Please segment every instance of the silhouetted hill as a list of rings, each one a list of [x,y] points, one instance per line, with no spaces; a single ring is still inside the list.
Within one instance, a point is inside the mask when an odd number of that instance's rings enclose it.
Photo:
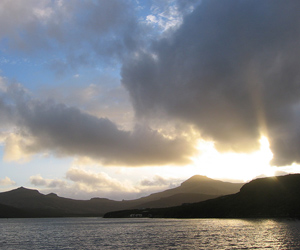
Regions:
[[[201,193],[205,194],[214,195],[223,195],[237,193],[244,184],[242,183],[231,183],[212,179],[205,176],[197,175],[195,175],[186,181],[182,183],[180,187],[177,189],[181,189],[183,191],[187,190],[188,192],[199,193],[199,190],[201,190]]]
[[[0,204],[6,205],[20,209],[31,215],[31,217],[51,217],[74,216],[102,216],[105,212],[112,211],[116,208],[119,202],[106,199],[77,200],[65,198],[60,197],[52,193],[47,195],[43,195],[36,190],[27,189],[22,187],[17,189],[6,192],[0,193]]]
[[[242,184],[235,184],[218,181],[202,176],[194,176],[181,184],[181,186],[161,192],[149,195],[149,196],[134,200],[120,201],[115,201],[103,198],[95,198],[88,200],[77,200],[60,197],[53,193],[46,195],[40,193],[36,190],[28,189],[21,187],[17,189],[6,192],[0,193],[0,204],[16,208],[16,214],[19,210],[20,215],[15,217],[55,217],[78,216],[101,216],[107,212],[120,210],[124,209],[164,207],[176,206],[185,203],[197,202],[217,197],[223,194],[233,193],[238,191]]]
[[[193,203],[210,199],[218,197],[219,196],[214,195],[210,195],[193,193],[178,193],[180,194],[175,194],[170,196],[151,201],[138,205],[137,208],[161,208],[175,206],[181,205],[185,203]]]
[[[285,217],[300,218],[300,175],[298,174],[285,176],[264,178],[254,180],[244,185],[241,189],[239,193],[220,197],[198,203],[190,204],[174,207],[158,209],[147,209],[147,211],[139,210],[131,210],[107,213],[104,217],[128,217],[132,214],[143,214],[146,216],[150,213],[153,217],[170,218],[264,218]]]
[[[179,187],[174,188],[170,189],[160,192],[152,194],[146,197],[141,198],[134,201],[140,207],[162,207],[157,203],[160,201],[166,204],[170,204],[167,206],[181,205],[182,203],[193,202],[197,202],[213,198],[224,195],[229,194],[237,193],[243,185],[242,183],[233,183],[220,181],[209,178],[205,176],[195,175],[182,183]],[[177,196],[177,200],[169,203],[166,201],[168,200],[172,200],[168,197],[181,194],[183,195]],[[164,198],[167,198],[165,201]],[[141,206],[139,205],[144,204]]]

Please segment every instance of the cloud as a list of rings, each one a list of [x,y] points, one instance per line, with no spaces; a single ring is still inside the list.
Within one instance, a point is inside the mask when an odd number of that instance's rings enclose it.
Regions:
[[[72,197],[78,199],[89,199],[95,197],[102,197],[100,198],[108,197],[111,199],[123,200],[121,199],[134,199],[167,189],[177,187],[183,180],[173,178],[158,176],[160,175],[156,175],[151,179],[143,179],[139,182],[135,184],[128,180],[121,181],[115,178],[114,178],[103,172],[96,172],[79,168],[72,167],[67,171],[64,179],[47,179],[39,175],[31,176],[30,179],[30,183],[35,186],[38,187],[41,192],[46,193],[52,192],[64,197]]]
[[[126,192],[131,192],[136,191],[134,188],[127,184],[126,183],[124,184],[115,179],[112,178],[105,173],[101,172],[102,173],[94,173],[86,171],[80,169],[70,168],[66,174],[66,178],[78,184],[84,185],[85,189],[93,191],[99,190],[103,191]]]
[[[18,134],[12,132],[10,133],[3,134],[4,139],[3,140],[4,144],[5,144],[3,160],[7,162],[17,161],[22,163],[25,162],[29,161],[32,154],[28,152],[27,152],[23,149],[27,146],[25,145],[29,145],[33,142],[29,138],[25,138]]]
[[[133,187],[131,183],[125,181],[121,182],[113,178],[102,172],[98,173],[87,171],[80,169],[76,168],[72,168],[67,171],[65,179],[50,179],[44,178],[40,175],[30,176],[30,183],[35,186],[38,187],[41,192],[46,193],[52,192],[64,197],[72,197],[78,199],[89,199],[95,197],[99,197],[103,198],[108,197],[120,200],[120,199],[131,198],[135,197],[139,193],[139,189]]]
[[[1,76],[0,77],[0,92],[6,92],[7,87],[5,78]]]
[[[179,185],[183,180],[171,178],[167,178],[159,175],[155,175],[152,179],[152,180],[147,178],[140,181],[140,185],[143,187],[160,187],[171,188]]]
[[[48,152],[60,157],[74,156],[79,157],[87,157],[97,160],[106,165],[122,165],[131,166],[177,164],[184,164],[190,162],[190,157],[195,151],[193,145],[185,138],[180,136],[172,138],[166,137],[160,132],[141,125],[136,125],[132,131],[123,130],[118,128],[116,124],[106,118],[99,118],[84,112],[77,108],[52,101],[41,101],[34,99],[19,85],[10,85],[7,92],[7,98],[10,102],[6,106],[13,110],[14,116],[11,122],[14,126],[14,129],[5,140],[6,145],[4,159],[9,160],[20,160],[34,154]]]
[[[9,178],[7,177],[3,178],[5,179],[0,179],[0,186],[9,186],[14,185],[17,183],[13,181]]]
[[[30,183],[34,185],[35,186],[41,187],[54,188],[62,188],[66,187],[67,183],[65,181],[57,179],[45,179],[39,175],[35,175],[30,177]]]
[[[10,127],[12,119],[13,119],[13,112],[12,108],[8,105],[9,101],[7,97],[7,79],[3,77],[0,76],[0,129]]]
[[[141,119],[147,119],[166,116],[166,119],[180,120],[193,125],[199,130],[203,138],[213,140],[217,148],[222,151],[233,150],[239,152],[248,152],[259,148],[259,139],[262,134],[268,136],[274,156],[273,164],[284,165],[300,161],[299,149],[300,145],[299,108],[300,50],[298,44],[300,40],[300,19],[299,15],[300,5],[299,1],[283,1],[277,0],[255,1],[229,0],[225,1],[209,0],[204,0],[191,14],[185,17],[181,26],[173,33],[153,43],[151,49],[146,52],[140,51],[123,65],[122,72],[122,82],[129,92],[137,117]]]
[[[97,1],[90,0],[84,1],[76,0],[72,1],[46,0],[42,1],[36,0],[29,0],[25,2],[20,0],[10,1],[4,0],[0,2],[0,42],[5,51],[12,51],[21,55],[29,54],[32,59],[35,54],[38,58],[46,53],[52,52],[51,57],[48,57],[46,63],[59,74],[63,73],[67,70],[74,70],[80,66],[89,66],[102,63],[107,64],[111,63],[116,64],[124,57],[138,46],[143,39],[142,30],[139,25],[131,2],[123,0]]]
[[[157,35],[156,28],[162,32],[179,27],[185,15],[193,11],[195,5],[197,5],[197,0],[168,0],[162,1],[152,0],[143,4],[151,9],[149,17],[154,16],[157,21],[153,22],[154,18],[141,21],[139,14],[145,14],[138,11],[139,7],[136,1],[117,0],[103,1],[88,0],[84,1],[76,0],[69,1],[61,0],[29,0],[25,2],[21,0],[10,1],[4,0],[0,2],[0,43],[5,52],[12,52],[18,56],[30,55],[31,61],[36,61],[40,64],[46,64],[59,75],[71,70],[74,74],[79,67],[86,67],[110,65],[119,65],[122,61],[131,56],[134,51],[147,47],[148,43]],[[44,58],[50,52],[51,57],[47,57],[46,61],[40,62],[39,58]]]
[[[163,185],[167,185],[169,181],[164,178],[160,176],[156,175],[153,178],[153,180],[145,179],[142,180],[141,183],[142,186],[155,186],[159,185],[159,186]]]
[[[57,87],[46,87],[39,91],[39,95],[41,99],[52,99],[56,101],[67,105],[76,107],[88,113],[97,117],[105,117],[116,123],[120,127],[132,130],[134,117],[132,106],[129,99],[127,91],[120,84],[120,80],[109,76],[102,76],[84,86],[80,85],[81,86],[76,85],[73,81],[69,84]]]
[[[186,15],[192,12],[197,4],[197,0],[166,0],[162,1],[152,0],[151,14],[146,17],[146,23],[154,25],[158,25],[157,29],[158,28],[164,32],[176,29],[182,24],[183,18]]]

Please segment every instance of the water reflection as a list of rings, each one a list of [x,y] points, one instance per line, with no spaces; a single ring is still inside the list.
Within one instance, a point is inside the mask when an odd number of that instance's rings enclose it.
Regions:
[[[91,218],[58,218],[54,219],[1,219],[0,222],[0,249],[300,249],[300,222],[292,220],[249,220],[227,219],[201,219],[189,220],[167,219],[113,219]]]

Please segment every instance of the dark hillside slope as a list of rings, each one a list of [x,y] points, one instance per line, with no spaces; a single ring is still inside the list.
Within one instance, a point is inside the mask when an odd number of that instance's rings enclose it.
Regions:
[[[137,207],[161,207],[158,200],[165,202],[168,206],[181,205],[182,203],[203,201],[208,199],[217,197],[228,194],[238,193],[243,184],[241,183],[233,183],[220,181],[209,178],[205,176],[195,175],[182,183],[179,187],[174,188],[170,189],[160,192],[149,195],[149,196],[138,199],[132,202],[137,204],[132,208]],[[169,203],[163,198],[167,198],[170,202],[172,196],[174,198],[174,195],[177,195],[177,202],[173,198],[173,202]],[[186,193],[186,196],[182,195]]]
[[[254,180],[244,185],[241,189],[239,193],[225,196],[197,203],[174,207],[161,209],[151,209],[146,212],[154,217],[171,218],[278,218],[283,217],[300,218],[300,174],[286,176],[263,178]],[[128,211],[114,212],[106,214],[105,217],[126,217],[133,213],[141,213],[141,211],[133,210],[135,211]]]
[[[0,218],[18,218],[30,217],[30,214],[20,209],[18,209],[14,207],[9,206],[1,204],[0,205]]]
[[[215,195],[200,194],[194,193],[179,193],[167,197],[161,198],[157,200],[146,202],[132,208],[161,208],[168,207],[177,206],[188,203],[193,203],[215,198],[219,196]]]
[[[117,207],[116,203],[120,203],[122,202],[113,201],[106,199],[102,199],[80,200],[76,200],[65,198],[60,197],[55,194],[44,195],[35,190],[27,189],[22,187],[17,189],[6,192],[0,193],[0,204],[14,207],[31,214],[31,217],[35,217],[72,216],[102,216],[106,212],[115,210],[113,208]]]

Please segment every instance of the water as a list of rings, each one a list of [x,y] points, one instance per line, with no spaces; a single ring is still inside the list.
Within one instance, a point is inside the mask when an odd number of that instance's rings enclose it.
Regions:
[[[171,219],[151,219],[143,218],[121,219],[86,218],[54,218],[48,219],[0,219],[0,249],[74,249],[300,249],[300,221],[288,220],[250,220],[228,219],[193,219],[189,220]]]

